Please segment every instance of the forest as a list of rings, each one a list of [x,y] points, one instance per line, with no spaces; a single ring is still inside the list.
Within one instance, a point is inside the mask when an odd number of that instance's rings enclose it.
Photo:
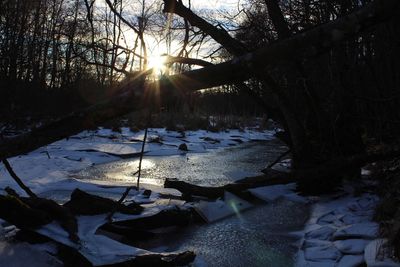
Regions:
[[[288,220],[287,226],[295,222],[303,234],[298,249],[287,257],[291,261],[283,261],[275,254],[272,260],[261,259],[259,263],[243,250],[239,266],[377,266],[400,266],[399,192],[400,122],[400,22],[400,1],[391,0],[219,0],[212,3],[194,0],[0,0],[0,160],[0,229],[14,229],[0,240],[5,248],[17,240],[31,244],[56,243],[57,253],[50,253],[48,247],[39,253],[53,255],[52,263],[43,266],[170,266],[202,266],[202,260],[209,266],[237,266],[233,263],[221,262],[199,249],[181,246],[182,250],[153,251],[151,245],[169,237],[154,230],[205,223],[210,227],[225,213],[239,217],[254,213],[268,215],[261,210],[284,201],[279,212],[298,204],[304,211],[304,221]],[[103,174],[111,171],[101,165],[111,164],[111,170],[127,159],[138,165],[126,180],[101,184],[81,177],[79,171],[98,166]],[[225,169],[237,173],[228,180],[209,180],[195,175],[220,175]],[[205,169],[183,171],[193,158]],[[119,250],[96,259],[92,251],[108,251],[108,246]],[[139,184],[155,178],[163,190]],[[0,267],[12,260],[0,248]],[[126,248],[113,242],[136,249],[128,257],[118,257]],[[246,160],[254,165],[261,160],[263,168],[239,165]],[[51,197],[57,190],[67,191],[68,197]],[[119,166],[113,174],[118,177],[127,170]],[[229,206],[230,201],[243,208],[233,211]],[[61,230],[69,235],[65,238],[56,237]],[[220,256],[228,258],[234,254],[220,252]],[[228,155],[231,147],[238,160]],[[219,157],[227,160],[217,168]],[[164,206],[159,204],[167,198],[171,202]],[[251,210],[238,216],[247,205]],[[91,235],[80,232],[90,227]],[[182,162],[176,163],[175,155],[180,155]],[[111,191],[97,194],[108,186]],[[103,249],[92,247],[97,241]],[[242,158],[247,151],[252,156]],[[98,174],[90,169],[92,177]]]

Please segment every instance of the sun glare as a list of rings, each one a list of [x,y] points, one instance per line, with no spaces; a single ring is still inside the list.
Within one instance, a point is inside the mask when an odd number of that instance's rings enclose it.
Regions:
[[[166,68],[165,64],[166,58],[165,56],[161,55],[156,55],[158,56],[153,56],[149,58],[149,60],[148,64],[149,68],[153,68],[153,71],[154,75],[158,76],[165,72]]]

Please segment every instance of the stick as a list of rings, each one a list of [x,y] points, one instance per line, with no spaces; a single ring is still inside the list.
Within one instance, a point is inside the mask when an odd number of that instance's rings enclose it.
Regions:
[[[12,168],[10,164],[7,159],[3,159],[2,161],[5,166],[7,170],[11,176],[17,183],[27,194],[29,196],[32,198],[37,198],[37,195],[30,190],[29,187],[27,187],[17,175]]]
[[[138,171],[137,188],[138,191],[139,189],[141,173],[141,167],[143,158],[144,150],[145,145],[148,132],[148,127],[146,127],[144,136],[142,144],[141,152],[140,157]]]
[[[150,127],[151,111],[149,114],[149,118],[147,127],[146,127],[143,140],[142,145],[139,162],[139,165],[137,173],[138,174],[137,185],[137,191],[139,191],[140,180],[141,172],[141,167],[144,153],[144,149],[147,137],[148,131],[149,125]],[[135,187],[131,186],[129,187],[127,187],[125,191],[121,197],[116,204],[114,208],[107,217],[107,219],[110,223],[112,218],[112,217],[116,211],[118,206],[120,206],[125,199],[128,195],[130,191]]]

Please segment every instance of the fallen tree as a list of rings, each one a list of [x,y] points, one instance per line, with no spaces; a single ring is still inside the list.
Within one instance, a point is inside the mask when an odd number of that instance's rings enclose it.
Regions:
[[[193,91],[206,88],[243,81],[259,73],[267,67],[282,61],[314,57],[323,53],[342,41],[395,16],[399,11],[400,2],[393,0],[378,0],[349,15],[331,22],[314,28],[255,51],[233,59],[227,62],[167,77],[157,82],[145,82],[146,73],[141,74],[125,85],[119,94],[108,100],[80,111],[75,112],[49,124],[35,129],[25,134],[16,137],[3,139],[0,144],[0,156],[1,160],[31,151],[47,144],[78,133],[83,130],[92,128],[103,122],[142,107],[147,104],[157,88],[168,90]]]
[[[10,188],[6,188],[7,196],[0,195],[0,217],[10,223],[18,227],[21,231],[16,238],[32,243],[55,242],[58,246],[58,251],[57,255],[65,264],[65,266],[93,266],[93,264],[81,254],[77,248],[65,245],[50,237],[36,232],[37,229],[57,220],[60,224],[69,234],[70,239],[75,242],[79,242],[77,221],[71,211],[75,214],[83,214],[87,215],[104,214],[115,208],[115,201],[86,193],[80,190],[75,190],[71,197],[71,201],[67,203],[64,207],[51,200],[35,197],[20,197],[15,191]],[[155,215],[147,217],[105,224],[98,229],[114,234],[121,235],[130,241],[147,239],[155,237],[155,234],[146,230],[162,227],[166,227],[174,225],[181,226],[188,224],[193,219],[193,211],[179,208],[162,211]],[[100,266],[185,266],[194,260],[195,254],[190,251],[175,253],[151,253],[144,255],[132,256],[131,259],[113,264]],[[138,208],[137,204],[129,207],[121,204],[117,206],[117,211],[129,214],[136,214],[142,211],[143,207]]]

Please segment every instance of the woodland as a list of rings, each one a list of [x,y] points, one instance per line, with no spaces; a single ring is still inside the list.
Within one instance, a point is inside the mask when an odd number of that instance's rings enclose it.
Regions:
[[[50,216],[62,221],[72,240],[77,240],[75,224],[67,208],[75,214],[92,212],[74,210],[80,207],[71,200],[69,208],[36,196],[14,172],[8,159],[29,153],[49,144],[97,127],[133,112],[150,113],[149,117],[178,112],[188,117],[206,113],[210,114],[264,116],[278,124],[281,130],[276,135],[287,146],[291,161],[290,173],[266,170],[265,175],[218,187],[205,187],[174,180],[166,180],[165,187],[177,188],[188,200],[194,195],[212,199],[220,197],[227,191],[246,198],[247,190],[258,186],[297,183],[297,191],[304,195],[319,195],[335,192],[344,180],[356,182],[362,177],[361,168],[367,165],[373,170],[374,189],[381,199],[373,217],[381,224],[381,236],[388,237],[395,258],[400,256],[399,196],[400,72],[399,60],[400,56],[400,2],[396,0],[261,0],[236,1],[230,9],[196,8],[196,0],[129,0],[0,0],[0,158],[11,175],[29,197],[22,197],[8,188],[7,193],[11,198],[0,196],[0,217],[13,223],[23,230],[47,223]],[[123,197],[115,204],[80,191],[74,191],[75,201],[99,203],[99,210],[113,211],[127,209],[126,213],[137,213],[142,207],[122,205]],[[185,252],[166,262],[158,255],[134,258],[139,266],[154,263],[167,266],[190,262],[192,254]],[[174,215],[163,213],[154,221],[175,224],[187,220],[187,214]],[[102,226],[116,232],[144,222],[130,221],[131,225],[112,223]],[[144,114],[137,126],[143,128],[154,126]],[[19,217],[6,211],[10,205],[21,211]],[[21,219],[28,214],[32,215],[32,224],[25,225]]]

